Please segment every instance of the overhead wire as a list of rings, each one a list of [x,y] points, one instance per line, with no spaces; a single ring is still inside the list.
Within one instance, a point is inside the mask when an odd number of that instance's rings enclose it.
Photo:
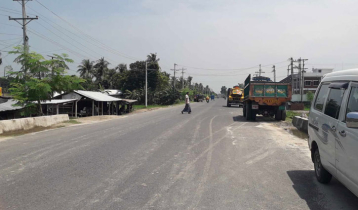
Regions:
[[[71,43],[64,39],[60,36],[55,33],[46,27],[41,24],[42,23],[37,22],[37,24],[38,24],[53,34],[66,42],[74,47],[79,50],[81,50],[85,53],[91,56],[92,56],[94,56],[84,51]],[[93,58],[95,59],[97,58],[93,57],[92,58],[93,60]]]
[[[89,39],[102,45],[107,51],[111,51],[114,54],[116,54],[122,57],[133,60],[141,60],[132,56],[127,55],[116,50],[110,47],[98,40],[89,35],[81,30],[77,27],[72,24],[63,18],[58,15],[43,4],[37,0],[34,1],[36,2],[50,12],[58,18],[66,23],[74,29],[80,33],[85,36]],[[82,38],[83,40],[83,37]]]
[[[88,57],[80,53],[73,51],[73,50],[66,47],[51,39],[45,36],[40,34],[40,33],[28,29],[29,32],[49,42],[62,48],[67,50],[76,56],[82,59],[85,58],[86,58]]]

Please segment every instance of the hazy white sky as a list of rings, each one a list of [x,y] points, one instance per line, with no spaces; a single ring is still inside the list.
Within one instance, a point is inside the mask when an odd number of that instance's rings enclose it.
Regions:
[[[76,62],[72,64],[70,73],[74,73],[78,64],[84,58],[95,60],[103,55],[113,65],[134,62],[126,57],[133,57],[137,60],[144,60],[149,53],[157,53],[163,70],[170,72],[176,62],[179,68],[186,66],[186,76],[190,75],[194,77],[194,82],[200,82],[211,87],[218,92],[223,85],[228,87],[244,81],[247,75],[258,70],[258,65],[262,63],[265,76],[273,77],[271,64],[276,64],[278,81],[287,75],[288,58],[308,58],[307,65],[309,72],[312,67],[333,68],[337,70],[358,67],[357,55],[358,19],[357,10],[358,0],[219,0],[183,0],[179,1],[163,0],[133,0],[129,1],[119,0],[63,0],[59,1],[43,0],[35,0],[27,3],[29,16],[38,14],[40,19],[29,24],[29,29],[43,36],[42,38],[29,33],[31,49],[44,54],[67,52]],[[9,21],[7,16],[17,17],[21,8],[19,4],[11,0],[0,0],[0,40],[15,39],[0,43],[0,50],[20,40],[21,36],[5,35],[1,33],[21,35],[21,30],[15,22]],[[42,3],[51,10],[74,26],[117,51],[103,49],[102,45],[82,34],[41,6],[38,2]],[[5,60],[5,66],[12,62],[13,57],[9,56]],[[43,39],[44,36],[60,44],[60,46]],[[243,70],[241,69],[255,66],[256,68]],[[3,73],[3,65],[0,72]]]

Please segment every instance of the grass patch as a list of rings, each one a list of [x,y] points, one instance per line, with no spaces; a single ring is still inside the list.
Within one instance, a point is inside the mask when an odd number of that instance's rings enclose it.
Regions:
[[[78,121],[74,119],[70,119],[70,120],[65,122],[65,123],[74,124],[79,124],[82,122],[78,122]]]
[[[293,111],[287,110],[286,113],[286,121],[291,122],[292,122],[292,119],[296,116],[300,116],[300,113],[295,112]]]
[[[304,108],[305,111],[310,111],[310,109],[311,105],[305,105]]]

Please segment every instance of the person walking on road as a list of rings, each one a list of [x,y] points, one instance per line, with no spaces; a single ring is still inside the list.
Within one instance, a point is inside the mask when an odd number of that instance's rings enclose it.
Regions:
[[[183,110],[182,111],[182,115],[184,112],[188,112],[188,114],[191,114],[191,109],[190,105],[189,92],[187,92],[185,96],[185,106]]]

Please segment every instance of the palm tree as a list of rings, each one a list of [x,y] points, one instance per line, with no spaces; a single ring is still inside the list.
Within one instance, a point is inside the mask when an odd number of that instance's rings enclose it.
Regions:
[[[103,58],[105,57],[102,57],[102,58],[98,60],[96,64],[94,66],[96,80],[97,82],[101,82],[104,78],[105,73],[108,69],[108,65],[111,64]]]
[[[127,71],[127,65],[123,63],[120,64],[114,69],[117,70],[119,71],[119,73],[123,73],[123,72]]]
[[[147,62],[156,63],[161,59],[157,58],[157,54],[155,53],[149,53],[151,54],[147,55]]]
[[[88,60],[90,59],[84,59],[83,61],[82,59],[81,65],[78,66],[79,69],[76,71],[80,73],[80,77],[87,79],[91,79],[93,78],[94,68],[93,63],[95,62]]]

